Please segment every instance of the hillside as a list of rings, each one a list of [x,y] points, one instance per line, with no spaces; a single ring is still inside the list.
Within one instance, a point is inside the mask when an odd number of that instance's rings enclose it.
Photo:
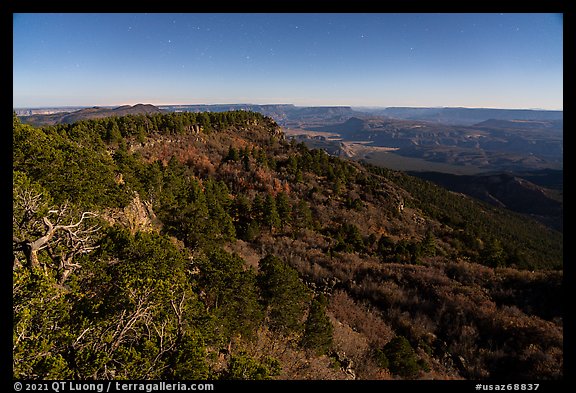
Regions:
[[[450,190],[466,194],[491,204],[529,215],[559,231],[563,231],[563,204],[561,191],[546,188],[538,185],[520,176],[507,173],[477,175],[473,176],[454,175],[432,172],[412,172],[414,176],[429,180]]]
[[[13,282],[14,342],[13,373],[15,378],[68,379],[487,379],[513,380],[556,379],[563,378],[562,271],[563,261],[562,234],[525,217],[466,197],[404,173],[344,160],[287,139],[273,119],[247,110],[217,113],[163,113],[103,118],[36,128],[23,124],[14,115],[13,136]]]

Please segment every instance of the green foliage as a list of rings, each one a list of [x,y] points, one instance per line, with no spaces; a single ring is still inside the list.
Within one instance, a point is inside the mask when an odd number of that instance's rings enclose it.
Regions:
[[[240,160],[240,155],[237,149],[235,149],[231,144],[230,146],[227,155],[225,156],[223,161],[225,162],[230,161],[236,161]]]
[[[264,201],[261,195],[260,194],[256,194],[252,202],[252,209],[251,211],[252,215],[252,219],[261,222],[264,220]]]
[[[114,227],[109,229],[107,235],[102,241],[96,256],[102,259],[116,259],[123,262],[112,264],[109,269],[110,275],[118,281],[149,278],[161,280],[177,279],[182,277],[183,272],[187,263],[187,259],[185,251],[178,250],[168,238],[155,233],[141,232],[131,235],[127,229]]]
[[[350,198],[346,198],[344,205],[346,208],[355,210],[360,211],[361,211],[364,205],[360,198],[353,198],[355,199]]]
[[[54,129],[37,129],[26,125],[16,124],[13,130],[13,169],[23,172],[50,191],[56,203],[62,203],[67,200],[86,206],[123,206],[127,201],[127,194],[125,189],[115,183],[114,163],[102,144],[89,143],[85,141],[75,141],[61,135]]]
[[[297,228],[312,228],[314,224],[313,216],[311,211],[308,205],[304,200],[300,200],[297,204],[293,205],[292,212],[293,221],[293,225]]]
[[[299,278],[297,272],[280,259],[272,255],[268,255],[260,261],[259,266],[258,281],[261,291],[263,304],[266,308],[268,323],[271,329],[287,335],[291,333],[297,333],[301,331],[303,327],[304,317],[306,308],[310,295],[309,291]]]
[[[393,252],[395,244],[393,240],[389,237],[385,235],[381,235],[380,239],[378,241],[377,246],[377,250],[376,250],[379,256],[384,259]]]
[[[279,362],[275,359],[270,357],[265,358],[263,361],[259,361],[245,353],[241,352],[232,356],[227,372],[224,376],[224,379],[237,380],[267,380],[279,374],[281,370]]]
[[[263,219],[263,223],[269,227],[271,231],[279,227],[281,223],[279,214],[278,213],[276,205],[276,200],[271,194],[267,194],[264,201],[262,211]]]
[[[103,378],[113,376],[119,378],[157,379],[185,377],[205,378],[209,374],[205,358],[205,346],[201,337],[202,329],[206,316],[197,296],[191,290],[196,284],[188,272],[188,256],[167,238],[158,234],[138,232],[133,236],[122,228],[110,228],[101,244],[96,260],[85,266],[91,272],[78,281],[79,294],[89,293],[90,297],[81,294],[73,304],[73,327],[82,337],[81,345],[72,353],[69,361],[75,365],[75,374],[79,377]]]
[[[341,252],[361,252],[365,251],[365,247],[364,240],[358,228],[355,224],[347,223],[343,223],[341,226],[335,229],[331,228],[327,228],[327,232],[337,241],[334,247],[334,251]]]
[[[422,246],[421,242],[407,240],[403,239],[395,243],[390,253],[385,256],[385,260],[394,262],[398,263],[402,263],[417,264],[422,254]]]
[[[505,266],[507,257],[504,249],[500,241],[494,238],[490,238],[481,250],[480,253],[480,257],[483,263],[488,266],[495,267],[501,267]]]
[[[107,128],[107,132],[105,137],[104,140],[108,143],[118,143],[122,141],[123,139],[122,135],[118,126],[118,122],[110,122]]]
[[[215,336],[223,343],[229,341],[234,335],[239,334],[245,337],[252,338],[262,320],[263,316],[261,307],[258,301],[259,296],[255,273],[251,270],[244,270],[244,261],[237,256],[228,253],[220,249],[213,249],[197,261],[200,272],[198,284],[201,291],[205,293],[204,302],[213,319],[213,327]]]
[[[432,231],[428,230],[425,235],[421,243],[421,251],[423,255],[428,256],[435,256],[437,251],[436,244],[436,240],[434,235]]]
[[[249,199],[246,195],[242,194],[238,194],[231,205],[231,213],[230,215],[234,225],[236,234],[240,239],[247,239],[247,234],[249,225],[252,220],[251,217],[251,211],[252,207],[251,203]]]
[[[384,350],[377,348],[374,351],[374,357],[379,367],[386,369],[390,367],[390,364]]]
[[[252,221],[248,223],[245,233],[244,238],[244,239],[250,242],[254,241],[259,237],[261,232],[261,228],[257,221]]]
[[[174,380],[203,380],[208,379],[210,375],[208,366],[206,361],[207,353],[206,348],[202,340],[195,334],[185,334],[178,343],[178,346],[170,360],[171,368],[165,373],[163,378]]]
[[[281,226],[283,227],[288,224],[291,220],[291,213],[292,209],[288,197],[284,192],[281,192],[276,195],[276,207]]]
[[[325,354],[331,348],[333,339],[333,327],[325,309],[326,301],[321,294],[321,297],[312,300],[309,310],[308,316],[305,323],[304,334],[302,338],[301,345],[305,348],[311,350],[318,355]]]
[[[391,372],[405,378],[413,378],[417,376],[420,370],[420,366],[418,362],[418,358],[410,344],[406,338],[402,336],[397,336],[384,346],[384,354],[389,362],[389,368]]]
[[[175,159],[171,159],[168,165],[164,170],[161,188],[157,198],[158,216],[164,224],[164,231],[183,240],[187,246],[192,248],[205,246],[226,240],[234,239],[236,235],[236,229],[232,218],[233,206],[229,191],[225,183],[208,179],[202,184],[188,173],[185,166],[181,165]]]
[[[558,269],[562,267],[563,255],[563,237],[561,233],[552,230],[521,215],[452,193],[430,182],[403,173],[369,165],[365,165],[370,172],[375,175],[373,179],[364,179],[369,186],[366,191],[377,187],[377,176],[381,176],[409,192],[414,199],[406,202],[407,206],[411,204],[424,212],[428,216],[453,229],[450,233],[451,241],[461,255],[471,258],[489,266],[509,265],[513,262],[516,266],[526,269]],[[489,243],[496,238],[502,245],[503,253],[499,255],[497,251],[493,256],[482,254],[482,247],[477,243],[479,238],[481,243]]]
[[[49,379],[68,379],[73,377],[73,372],[68,365],[64,357],[67,349],[71,342],[73,331],[71,331],[70,306],[66,298],[66,290],[56,285],[56,279],[39,271],[25,270],[13,271],[13,377],[19,379],[32,379],[36,378]]]

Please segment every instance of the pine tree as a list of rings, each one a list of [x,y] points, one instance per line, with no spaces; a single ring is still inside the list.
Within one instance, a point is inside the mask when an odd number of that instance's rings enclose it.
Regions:
[[[283,192],[279,192],[276,197],[276,204],[277,210],[280,220],[282,227],[287,224],[290,220],[291,207],[287,195]]]
[[[270,227],[270,231],[274,231],[274,229],[279,228],[281,223],[279,214],[278,213],[276,205],[276,200],[271,194],[267,194],[266,198],[264,202],[263,211],[263,218],[264,224]]]
[[[113,118],[109,123],[108,130],[106,138],[107,142],[112,143],[119,142],[123,139],[119,128],[117,123]]]
[[[318,355],[326,353],[332,345],[333,337],[333,327],[325,311],[326,299],[321,295],[312,301],[310,307],[308,316],[306,320],[304,333],[301,344],[305,348],[312,350]]]
[[[384,346],[384,352],[389,362],[389,368],[392,373],[399,375],[404,378],[413,378],[417,376],[420,370],[420,368],[416,354],[407,339],[402,336],[397,336]]]
[[[252,202],[252,208],[251,212],[252,216],[252,219],[258,222],[262,222],[263,218],[264,202],[260,194],[256,194]]]
[[[428,230],[425,235],[424,239],[422,240],[421,247],[422,251],[425,256],[435,256],[436,254],[436,240],[431,230]]]
[[[248,155],[246,154],[245,153],[242,157],[242,160],[243,170],[246,172],[250,171],[250,159]]]
[[[199,257],[198,264],[202,273],[199,278],[199,285],[205,293],[205,303],[211,310],[212,315],[216,317],[214,323],[214,331],[223,342],[227,342],[234,334],[238,333],[247,338],[254,334],[263,317],[260,304],[258,302],[258,288],[255,274],[252,269],[244,270],[244,261],[236,255],[230,254],[219,248],[215,248],[204,257]]]
[[[312,212],[307,204],[304,200],[300,200],[297,205],[293,205],[293,225],[299,228],[311,228],[313,225],[313,217]]]
[[[276,256],[268,255],[259,262],[258,283],[261,289],[262,299],[267,312],[268,319],[268,323],[271,329],[286,335],[295,332],[301,331],[302,327],[306,304],[309,299],[309,291],[299,278],[297,272],[283,261]]]
[[[238,151],[231,145],[230,144],[228,152],[224,159],[224,162],[233,161],[237,161],[240,159],[240,155]]]

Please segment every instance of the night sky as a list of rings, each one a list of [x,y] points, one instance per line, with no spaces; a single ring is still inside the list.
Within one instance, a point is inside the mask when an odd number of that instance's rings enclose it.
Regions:
[[[13,107],[118,105],[131,104],[291,103],[297,105],[401,106],[440,106],[563,109],[563,22],[560,14],[387,14],[284,14],[13,14]]]

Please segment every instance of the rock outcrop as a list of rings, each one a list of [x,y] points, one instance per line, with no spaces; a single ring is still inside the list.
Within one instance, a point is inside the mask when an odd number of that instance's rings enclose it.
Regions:
[[[154,231],[159,229],[159,221],[153,211],[151,201],[142,201],[138,193],[134,191],[134,198],[127,206],[122,209],[118,208],[110,209],[101,215],[103,218],[112,225],[119,224],[129,230],[131,234],[135,234],[138,231]]]

